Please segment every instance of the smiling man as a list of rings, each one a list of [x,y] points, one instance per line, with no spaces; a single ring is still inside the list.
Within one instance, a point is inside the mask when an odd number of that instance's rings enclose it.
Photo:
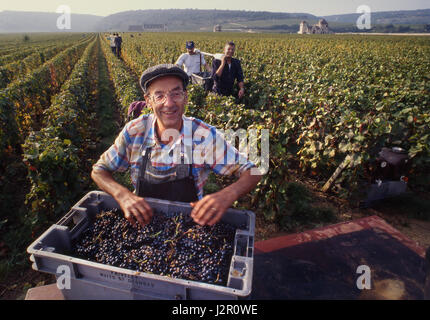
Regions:
[[[233,58],[236,48],[235,44],[233,42],[229,42],[225,44],[224,50],[224,54],[221,60],[214,59],[212,65],[212,76],[214,80],[214,84],[213,91],[220,95],[227,96],[232,95],[235,80],[237,80],[239,88],[238,97],[242,98],[245,92],[244,85],[244,80],[243,71],[241,65],[240,60]]]
[[[142,226],[150,222],[153,212],[144,197],[150,197],[174,201],[190,202],[193,207],[191,215],[196,223],[212,225],[220,220],[227,209],[238,199],[252,190],[261,179],[261,175],[252,175],[250,169],[256,166],[247,160],[231,145],[225,141],[223,136],[216,128],[205,123],[201,120],[183,116],[188,99],[186,88],[189,81],[187,74],[177,66],[169,63],[152,67],[144,71],[139,82],[145,95],[146,104],[152,109],[152,114],[144,115],[126,124],[112,146],[105,152],[94,166],[91,175],[96,184],[104,191],[113,196],[123,210],[125,216],[133,225],[138,221]],[[203,196],[203,187],[211,170],[220,175],[235,175],[239,178],[236,182],[213,194]],[[114,180],[111,172],[127,170],[130,166],[132,181],[136,189],[134,193]]]

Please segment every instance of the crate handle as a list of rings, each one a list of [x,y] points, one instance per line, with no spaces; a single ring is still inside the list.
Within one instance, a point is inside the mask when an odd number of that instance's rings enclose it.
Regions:
[[[86,226],[86,223],[88,219],[86,213],[87,209],[85,208],[75,208],[77,209],[73,209],[60,220],[57,224],[63,226],[68,227],[70,231],[69,231],[71,235],[74,235],[84,227]],[[81,219],[80,219],[76,222],[72,221],[74,220],[72,219],[78,215],[81,215]]]
[[[66,226],[68,225],[73,218],[77,213],[77,210],[72,209],[63,217],[56,223],[57,225]]]

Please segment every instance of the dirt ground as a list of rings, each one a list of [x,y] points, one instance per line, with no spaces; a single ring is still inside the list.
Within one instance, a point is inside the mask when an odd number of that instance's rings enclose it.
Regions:
[[[371,209],[356,211],[352,210],[343,212],[339,215],[340,220],[337,222],[344,222],[353,220],[373,215],[379,216],[410,239],[416,242],[421,247],[425,249],[430,247],[430,221],[424,221],[416,219],[406,218],[402,216],[398,216]],[[257,217],[256,226],[256,241],[266,240],[267,239],[289,234],[291,233],[281,231],[276,224],[267,224],[261,217]],[[307,231],[305,229],[301,231]]]
[[[6,279],[4,279],[0,285],[0,300],[24,300],[28,289],[53,283],[55,282],[55,276],[28,269],[18,273],[9,275]]]
[[[312,191],[314,198],[314,202],[325,206],[329,206],[335,210],[338,222],[342,222],[349,221],[372,215],[377,215],[404,234],[405,236],[418,243],[418,245],[425,249],[430,247],[430,221],[426,221],[410,218],[401,209],[380,207],[377,209],[361,209],[357,206],[353,206],[347,201],[320,192],[315,184],[311,181],[303,181],[301,178],[301,182],[305,184]],[[48,284],[55,282],[55,276],[28,269],[9,276],[0,283],[0,299],[5,300],[20,300],[25,299],[26,292],[30,288]],[[292,233],[280,230],[278,225],[274,223],[267,223],[261,214],[257,214],[255,240],[260,241],[271,238]],[[308,230],[306,228],[295,231],[298,232]]]
[[[351,204],[350,202],[320,191],[317,185],[313,180],[300,177],[297,181],[305,184],[309,190],[311,190],[314,198],[314,202],[318,205],[330,207],[335,211],[339,223],[358,219],[369,216],[376,215],[383,219],[410,239],[418,243],[418,245],[425,249],[430,247],[430,222],[409,217],[407,205],[396,207],[396,203],[385,206],[381,205],[374,208],[369,208],[365,209],[359,208],[358,204]],[[277,224],[267,224],[260,214],[256,220],[256,241],[262,240],[288,234],[287,232],[282,232]],[[429,194],[420,193],[415,196],[424,199],[428,202],[430,198]],[[430,207],[426,209],[427,215],[430,215]],[[308,229],[297,230],[297,232],[308,230]]]

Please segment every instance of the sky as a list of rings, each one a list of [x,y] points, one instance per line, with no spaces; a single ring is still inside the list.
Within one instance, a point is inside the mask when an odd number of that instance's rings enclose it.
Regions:
[[[425,9],[430,9],[430,0],[325,0],[253,0],[214,0],[210,1],[194,0],[180,0],[182,1],[162,0],[149,1],[141,0],[55,0],[0,0],[0,11],[8,10],[21,11],[55,12],[60,5],[66,5],[70,7],[71,13],[90,14],[105,16],[122,11],[152,9],[169,9],[173,8],[184,9],[189,8],[200,9],[236,10],[259,11],[281,12],[294,13],[309,13],[318,16],[349,13],[355,13],[360,5],[368,5],[372,12],[385,11]]]

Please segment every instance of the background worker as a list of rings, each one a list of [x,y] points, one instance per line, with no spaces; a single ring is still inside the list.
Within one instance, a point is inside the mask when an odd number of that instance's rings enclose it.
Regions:
[[[239,89],[238,97],[241,98],[243,97],[245,91],[244,86],[244,79],[243,72],[240,61],[237,59],[233,58],[235,51],[236,45],[232,42],[227,42],[224,48],[224,57],[220,60],[214,58],[212,65],[212,76],[214,80],[214,84],[213,91],[220,95],[227,96],[232,95],[235,79],[238,83]]]
[[[117,33],[116,32],[115,42],[116,52],[115,52],[118,58],[122,57],[121,56],[122,36]]]
[[[193,41],[187,41],[186,46],[187,52],[180,55],[178,59],[175,64],[180,67],[184,67],[184,69],[188,76],[190,76],[194,73],[198,73],[201,72],[201,66],[204,66],[207,71],[211,73],[211,68],[207,65],[203,55],[197,50],[195,50],[195,46]]]
[[[116,46],[115,41],[116,35],[117,34],[113,33],[109,36],[108,40],[110,40],[110,47],[112,51],[112,53],[116,55]]]

